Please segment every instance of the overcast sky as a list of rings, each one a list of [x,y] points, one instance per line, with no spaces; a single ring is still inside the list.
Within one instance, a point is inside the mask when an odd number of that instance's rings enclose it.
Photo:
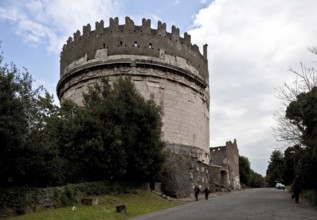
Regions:
[[[134,21],[136,25],[140,25],[143,18],[151,19],[152,28],[156,28],[158,20],[166,23],[169,33],[173,24],[180,29],[181,34],[188,32],[192,38],[192,43],[197,44],[202,52],[202,45],[208,43],[208,57],[210,78],[211,104],[211,127],[210,138],[211,146],[224,146],[226,141],[237,139],[240,155],[248,157],[251,163],[251,167],[255,172],[265,175],[271,152],[278,146],[282,145],[275,140],[272,130],[276,123],[273,118],[273,113],[280,108],[280,101],[276,97],[276,88],[282,86],[284,82],[292,82],[296,77],[289,71],[289,67],[300,70],[300,62],[309,67],[315,65],[316,57],[307,50],[317,46],[317,0],[267,0],[263,1],[247,0],[92,0],[0,0],[0,34],[1,48],[7,63],[13,61],[19,68],[26,67],[36,81],[36,85],[44,85],[56,98],[56,86],[59,79],[59,62],[61,49],[68,37],[78,30],[82,30],[82,26],[90,23],[93,28],[96,21],[104,20],[107,27],[109,23],[109,17],[119,17],[119,23],[123,25],[125,16],[130,16]]]

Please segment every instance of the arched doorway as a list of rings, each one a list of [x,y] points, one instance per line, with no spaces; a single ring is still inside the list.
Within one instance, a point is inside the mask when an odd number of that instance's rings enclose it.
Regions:
[[[220,184],[225,185],[226,185],[227,181],[227,172],[225,170],[221,170],[220,173]]]

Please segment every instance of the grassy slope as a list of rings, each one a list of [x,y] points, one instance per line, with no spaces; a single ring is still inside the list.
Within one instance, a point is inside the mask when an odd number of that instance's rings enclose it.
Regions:
[[[96,197],[99,201],[99,206],[91,206],[77,205],[75,213],[72,211],[72,207],[68,207],[56,209],[49,209],[27,214],[26,215],[9,218],[11,220],[19,219],[20,220],[74,220],[72,219],[81,220],[121,220],[129,218],[158,210],[164,209],[176,206],[182,203],[175,201],[170,201],[162,198],[150,192],[140,191],[140,194],[109,195]],[[123,205],[123,204],[127,206],[127,213],[116,213],[116,206],[119,205]]]

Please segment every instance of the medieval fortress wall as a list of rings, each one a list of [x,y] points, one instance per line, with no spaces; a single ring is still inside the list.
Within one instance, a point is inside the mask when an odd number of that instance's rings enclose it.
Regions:
[[[226,185],[235,190],[241,189],[240,181],[239,164],[239,151],[236,140],[235,138],[233,142],[227,141],[225,146],[221,146],[215,147],[210,148],[211,154],[212,170],[215,181],[220,184]]]
[[[118,18],[110,19],[109,26],[104,28],[104,21],[96,22],[94,31],[90,25],[84,26],[82,34],[78,31],[68,39],[61,52],[60,80],[57,86],[57,93],[61,102],[66,99],[70,99],[77,103],[82,105],[82,93],[87,91],[88,87],[98,82],[101,77],[106,77],[111,81],[120,76],[130,76],[139,92],[147,99],[153,96],[155,101],[163,106],[164,113],[163,120],[163,138],[167,142],[166,150],[179,155],[187,155],[208,166],[210,160],[209,143],[209,92],[207,50],[207,44],[203,48],[203,54],[201,54],[197,45],[192,45],[190,36],[186,32],[182,38],[179,34],[179,29],[172,25],[171,33],[166,31],[166,24],[159,21],[156,29],[152,29],[150,20],[143,19],[141,26],[136,26],[130,18],[126,16],[125,23],[120,26]]]

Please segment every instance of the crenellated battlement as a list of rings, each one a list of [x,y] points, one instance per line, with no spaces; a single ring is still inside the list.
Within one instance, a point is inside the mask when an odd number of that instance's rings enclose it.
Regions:
[[[166,31],[166,24],[158,21],[157,29],[151,29],[151,20],[143,18],[141,26],[135,26],[134,22],[128,17],[126,17],[124,25],[119,25],[119,21],[118,17],[114,18],[109,18],[109,27],[105,28],[103,20],[95,23],[95,30],[92,32],[90,23],[83,27],[82,36],[80,31],[78,30],[73,34],[73,38],[69,37],[67,44],[64,45],[64,49],[69,44],[78,41],[81,37],[85,38],[94,36],[105,33],[109,30],[111,34],[115,34],[112,32],[118,31],[118,33],[126,31],[131,32],[131,30],[140,30],[144,33],[149,33],[155,35],[166,37],[168,35],[172,36],[170,40],[176,41],[180,40],[182,44],[183,41],[187,46],[191,45],[191,36],[186,32],[184,33],[184,37],[181,37],[179,28],[178,28],[173,25],[171,29],[171,33]],[[195,49],[196,51],[196,44]]]
[[[125,18],[125,24],[121,25],[120,26],[118,17],[109,19],[109,26],[105,28],[103,20],[95,23],[95,30],[93,30],[90,24],[84,25],[81,33],[78,29],[73,35],[73,37],[69,37],[66,43],[63,47],[61,55],[61,74],[63,74],[64,69],[73,62],[87,55],[87,60],[95,59],[96,50],[107,49],[107,56],[116,55],[135,55],[162,58],[165,54],[185,59],[188,64],[193,66],[204,80],[208,80],[207,45],[204,45],[203,54],[200,54],[199,47],[191,42],[191,37],[188,33],[184,33],[184,37],[180,36],[180,30],[173,25],[170,32],[166,32],[166,24],[158,20],[157,29],[151,29],[151,19],[142,19],[142,25],[138,26],[128,17]],[[162,52],[164,53],[162,57]]]

